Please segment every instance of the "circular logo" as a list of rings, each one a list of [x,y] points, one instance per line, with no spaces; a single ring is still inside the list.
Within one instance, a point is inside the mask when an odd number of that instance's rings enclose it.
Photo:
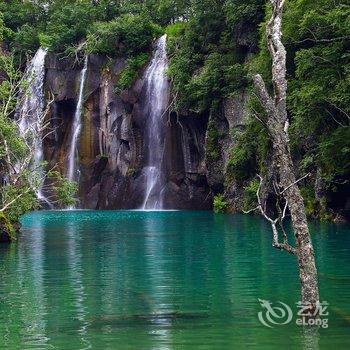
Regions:
[[[261,305],[264,310],[259,312],[258,315],[259,321],[265,326],[271,328],[275,325],[285,325],[291,322],[293,315],[291,308],[286,304],[280,301],[278,302],[279,306],[273,306],[272,302],[266,300],[258,299]]]

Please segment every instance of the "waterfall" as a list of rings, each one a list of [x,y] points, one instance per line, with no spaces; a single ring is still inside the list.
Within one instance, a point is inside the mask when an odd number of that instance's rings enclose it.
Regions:
[[[87,69],[88,63],[88,57],[86,55],[83,68],[80,75],[80,83],[78,99],[76,109],[72,126],[71,139],[69,151],[68,156],[68,167],[67,176],[70,181],[78,181],[79,177],[78,161],[77,152],[77,145],[81,130],[81,117],[83,105],[83,95]]]
[[[30,148],[34,150],[34,155],[32,165],[31,165],[33,169],[39,169],[43,179],[44,175],[41,166],[43,159],[42,131],[44,115],[45,100],[43,88],[45,73],[45,58],[48,52],[40,47],[28,66],[24,75],[23,80],[29,84],[29,88],[22,92],[22,96],[18,105],[16,113],[21,136],[25,138]],[[51,207],[53,206],[43,193],[42,188],[40,188],[37,193],[37,198]]]
[[[166,48],[166,35],[163,35],[157,42],[152,60],[145,73],[146,91],[146,104],[145,112],[147,116],[146,127],[147,150],[146,151],[147,162],[144,171],[146,179],[146,191],[142,209],[162,209],[162,184],[161,164],[163,152],[163,136],[164,124],[163,115],[168,105],[169,97],[169,85],[166,73],[168,66],[168,62]]]

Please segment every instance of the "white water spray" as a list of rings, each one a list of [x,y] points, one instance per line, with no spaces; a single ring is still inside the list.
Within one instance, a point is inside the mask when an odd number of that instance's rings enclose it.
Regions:
[[[41,172],[40,177],[44,178],[43,170],[40,165],[43,161],[42,129],[43,127],[45,100],[43,88],[45,73],[45,59],[47,52],[44,48],[39,48],[27,68],[23,78],[29,85],[28,89],[25,90],[17,108],[17,117],[21,136],[25,138],[28,144],[35,154],[31,166],[38,171]],[[41,187],[37,192],[38,199],[46,203],[51,208],[53,207],[49,200],[45,197]]]
[[[82,126],[81,119],[83,104],[83,96],[86,77],[87,68],[88,64],[88,56],[85,56],[84,66],[81,72],[80,79],[80,84],[79,91],[78,100],[75,113],[74,118],[72,125],[72,133],[69,152],[68,155],[68,167],[67,176],[70,181],[78,181],[79,177],[77,146]]]
[[[158,40],[152,61],[147,69],[145,74],[146,88],[146,107],[145,111],[148,119],[146,123],[148,143],[147,154],[147,165],[145,169],[146,183],[146,191],[144,201],[142,207],[143,210],[150,209],[162,209],[162,184],[161,164],[163,153],[163,142],[162,138],[164,122],[162,118],[168,104],[169,98],[169,84],[166,72],[168,68],[168,61],[166,49],[166,34]]]

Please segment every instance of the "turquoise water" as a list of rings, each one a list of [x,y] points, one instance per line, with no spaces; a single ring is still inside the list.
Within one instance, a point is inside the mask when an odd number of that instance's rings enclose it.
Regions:
[[[321,300],[329,302],[329,328],[308,333],[295,324],[295,316],[290,324],[267,328],[258,321],[258,312],[262,310],[257,298],[284,302],[297,312],[296,303],[299,299],[299,283],[295,258],[271,248],[271,235],[268,224],[259,217],[235,215],[218,215],[208,212],[137,212],[56,211],[31,213],[23,218],[23,233],[17,244],[10,246],[0,246],[0,349],[102,349],[164,350],[171,349],[349,349],[350,309],[350,227],[345,225],[311,223],[320,277]]]

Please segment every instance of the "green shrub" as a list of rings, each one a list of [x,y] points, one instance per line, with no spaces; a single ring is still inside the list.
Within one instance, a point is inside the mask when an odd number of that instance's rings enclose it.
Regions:
[[[257,207],[258,203],[257,198],[257,191],[260,185],[259,180],[255,179],[249,183],[249,185],[244,188],[244,202],[243,206],[245,211],[248,211],[252,209]]]
[[[226,197],[222,194],[219,194],[214,197],[214,209],[215,213],[226,213],[228,209],[229,205],[225,198]]]
[[[319,220],[324,221],[330,221],[333,219],[333,215],[327,210],[328,205],[327,203],[327,199],[324,197],[319,200],[317,200],[315,193],[314,187],[310,185],[301,188],[301,193],[303,197],[305,206],[306,214],[308,217],[321,219]]]
[[[51,171],[46,175],[51,181],[52,185],[52,189],[55,193],[57,198],[57,205],[62,208],[77,204],[76,203],[76,199],[74,198],[78,190],[77,182],[71,182],[58,171]]]
[[[55,8],[55,10],[50,13],[50,17],[44,30],[42,30],[39,36],[42,47],[46,47],[51,51],[62,52],[70,46],[76,44],[80,41],[85,39],[88,30],[97,17],[97,13],[95,12],[95,8],[92,3],[83,1],[76,2],[72,1],[72,2],[63,3],[60,7]]]
[[[196,112],[202,112],[211,108],[213,101],[219,101],[234,94],[243,89],[247,86],[247,73],[244,66],[235,62],[234,55],[230,54],[223,54],[215,52],[209,55],[205,60],[203,66],[194,73],[195,63],[190,57],[179,57],[172,60],[170,64],[169,75],[175,79],[175,87],[178,82],[178,87],[180,95],[180,105]]]
[[[178,37],[182,34],[185,29],[187,25],[187,23],[185,22],[177,22],[166,27],[165,32],[168,36],[168,40]]]
[[[40,42],[38,34],[39,34],[37,28],[34,27],[27,24],[25,24],[15,33],[13,35],[13,41],[11,47],[16,51],[24,51],[24,52],[33,54],[37,50],[40,45]]]
[[[17,232],[11,221],[9,219],[6,213],[0,211],[0,238],[3,233],[1,231],[5,231],[8,235],[11,241],[15,241],[17,237]]]
[[[128,55],[132,56],[148,50],[154,37],[161,34],[159,27],[155,25],[143,16],[127,14],[117,18],[109,22],[100,22],[94,23],[87,36],[87,51],[90,53],[96,53],[110,55]]]
[[[331,180],[335,176],[341,176],[347,177],[350,172],[350,128],[349,127],[345,128],[337,128],[333,133],[329,133],[323,136],[319,145],[317,155],[318,161],[322,168],[323,174]]]
[[[17,200],[15,204],[11,206],[6,210],[6,214],[10,222],[14,223],[18,223],[20,217],[25,213],[39,208],[39,202],[36,195],[33,190],[32,191],[26,183],[25,185],[19,187],[12,185],[7,185],[2,188],[2,192],[3,192],[1,197],[2,203],[8,203],[20,196],[20,200]]]
[[[250,151],[243,146],[238,146],[231,150],[231,153],[228,164],[228,172],[232,175],[235,180],[242,181],[245,179],[249,178],[251,173],[253,160],[252,153],[251,155]]]
[[[127,65],[123,71],[121,73],[118,82],[116,86],[116,91],[119,92],[127,89],[131,87],[137,78],[139,73],[139,70],[145,66],[148,63],[149,59],[149,54],[147,53],[141,53],[136,56],[131,58],[127,60]]]
[[[208,126],[207,133],[206,152],[206,156],[208,160],[209,161],[213,161],[217,160],[220,156],[220,146],[219,144],[220,134],[214,123],[212,119],[210,119]]]

